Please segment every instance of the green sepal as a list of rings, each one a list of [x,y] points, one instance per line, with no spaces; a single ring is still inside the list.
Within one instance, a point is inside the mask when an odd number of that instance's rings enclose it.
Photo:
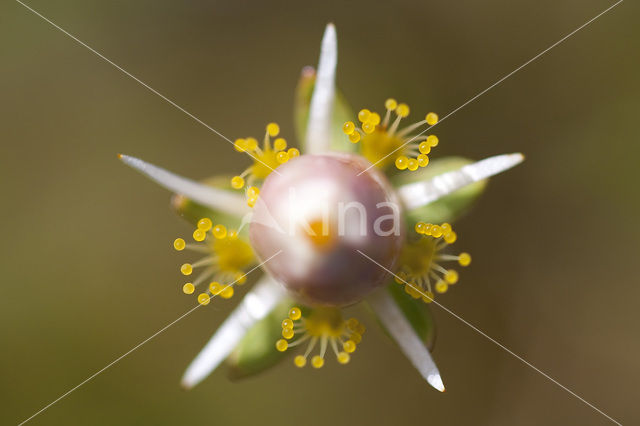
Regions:
[[[294,108],[294,120],[296,135],[297,139],[302,147],[304,153],[304,146],[311,99],[315,85],[316,73],[311,67],[306,67],[302,72],[295,91]],[[342,93],[337,89],[333,109],[332,132],[330,146],[331,150],[346,152],[355,152],[357,149],[357,145],[350,142],[342,130],[343,123],[354,119],[353,111]]]
[[[262,372],[274,366],[285,358],[290,351],[280,352],[275,347],[276,342],[282,338],[282,320],[287,318],[289,309],[295,304],[289,299],[283,301],[269,314],[250,329],[227,359],[229,379],[236,380],[252,376]]]
[[[445,222],[452,222],[468,211],[476,200],[483,192],[487,184],[487,179],[466,186],[442,198],[427,205],[405,212],[408,225],[412,228],[415,223],[421,221],[439,224]],[[433,160],[425,168],[410,172],[399,173],[391,178],[392,183],[396,188],[409,183],[429,180],[436,176],[446,172],[457,170],[474,161],[461,157],[447,157]]]
[[[386,289],[391,295],[420,339],[424,342],[429,351],[432,351],[435,344],[436,336],[436,325],[428,305],[420,299],[414,299],[404,291],[403,286],[393,282]]]
[[[210,218],[214,224],[221,224],[230,229],[238,229],[241,225],[242,218],[237,216],[218,211],[193,201],[182,195],[178,194],[174,194],[171,199],[171,207],[178,215],[194,226],[195,226],[200,218]],[[200,182],[206,185],[220,189],[235,191],[230,184],[231,176],[226,176],[217,176],[206,179]],[[248,231],[248,227],[246,225],[240,232],[242,235]],[[239,190],[237,194],[243,194]]]

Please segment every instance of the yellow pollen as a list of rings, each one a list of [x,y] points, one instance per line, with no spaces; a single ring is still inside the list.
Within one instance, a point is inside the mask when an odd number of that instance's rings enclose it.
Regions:
[[[281,339],[276,342],[276,349],[281,352],[282,352],[286,351],[288,347],[288,343],[286,340],[282,339]]]
[[[435,288],[438,293],[445,293],[448,289],[448,284],[444,281],[439,281],[435,284]]]
[[[388,110],[392,111],[396,109],[398,105],[398,104],[396,100],[392,98],[390,98],[385,101],[385,108]]]
[[[229,285],[223,288],[223,289],[220,293],[220,297],[222,297],[224,299],[229,299],[233,296],[234,292],[234,290],[233,286]]]
[[[436,147],[438,145],[439,141],[438,137],[434,135],[429,135],[427,138],[426,142],[432,147]]]
[[[276,156],[278,163],[282,164],[288,161],[289,158],[287,153],[283,151],[280,151]]]
[[[205,231],[201,229],[196,229],[193,233],[193,238],[194,240],[199,242],[203,241],[206,237],[206,231]]]
[[[251,151],[255,151],[258,147],[258,141],[254,138],[247,138],[246,140],[246,144],[247,150]]]
[[[348,340],[344,343],[343,348],[347,353],[352,353],[355,351],[356,347],[356,343],[352,340]]]
[[[434,225],[431,229],[431,235],[436,238],[438,238],[442,236],[443,232],[442,228],[438,225]]]
[[[337,357],[338,362],[341,364],[347,364],[350,360],[350,355],[346,352],[340,352]]]
[[[219,282],[214,281],[209,284],[209,290],[213,295],[217,295],[222,291],[223,287]]]
[[[302,315],[300,308],[294,307],[290,309],[289,314],[288,314],[290,319],[295,321],[300,319]]]
[[[424,294],[421,295],[422,299],[425,303],[431,303],[434,299],[434,295],[433,293],[429,291],[425,291]]]
[[[180,269],[181,273],[186,276],[191,274],[193,270],[193,268],[191,264],[186,263],[182,265]]]
[[[444,275],[445,279],[448,284],[454,284],[458,282],[459,276],[456,270],[448,270],[446,274]]]
[[[359,142],[361,138],[361,136],[359,132],[355,131],[353,133],[349,134],[348,139],[349,137],[350,142],[355,143]]]
[[[301,355],[299,355],[294,358],[294,364],[299,368],[301,368],[305,366],[307,361],[305,357]]]
[[[362,130],[363,130],[365,134],[371,134],[375,131],[376,127],[376,125],[371,122],[366,122],[362,124]]]
[[[423,154],[429,154],[431,150],[431,145],[426,141],[419,143],[419,151]]]
[[[227,235],[227,230],[225,226],[220,224],[219,224],[214,227],[213,228],[212,232],[215,238],[220,239],[224,239]]]
[[[414,171],[418,169],[419,167],[418,159],[410,158],[407,163],[407,169],[411,171]]]
[[[207,218],[203,218],[199,220],[197,224],[197,228],[206,232],[210,230],[213,224],[212,223],[211,219]]]
[[[290,148],[287,152],[289,159],[295,158],[299,156],[300,155],[300,151],[298,149],[294,148]]]
[[[408,116],[410,112],[410,109],[408,105],[404,103],[400,103],[395,110],[396,114],[400,117],[404,118]]]
[[[467,253],[461,253],[458,260],[459,264],[464,267],[468,266],[471,262],[471,256]]]
[[[292,329],[294,325],[293,321],[289,318],[287,318],[282,321],[282,328],[285,329]]]
[[[415,231],[419,234],[423,234],[426,226],[426,223],[422,222],[418,222],[415,226]]]
[[[397,169],[402,170],[406,169],[408,166],[409,159],[405,156],[398,156],[395,161],[395,165]]]
[[[231,184],[232,188],[236,189],[240,189],[244,186],[245,182],[245,180],[240,176],[234,176],[231,181]]]
[[[274,149],[277,151],[284,151],[287,147],[287,143],[285,139],[283,138],[277,138],[274,142]]]
[[[293,338],[295,333],[294,333],[293,329],[288,328],[282,330],[282,335],[285,339],[289,339]]]
[[[317,355],[313,357],[311,361],[312,366],[317,369],[322,368],[324,364],[324,359],[319,355]]]
[[[175,250],[180,251],[184,250],[186,246],[185,240],[181,238],[177,238],[176,240],[175,238],[173,245],[175,249]]]
[[[379,114],[374,112],[372,112],[369,117],[367,121],[367,123],[374,124],[372,125],[376,126],[381,123],[381,118]]]
[[[198,303],[200,303],[202,305],[208,305],[210,301],[210,296],[206,293],[202,293],[197,296]]]
[[[432,126],[436,124],[438,121],[438,115],[432,112],[431,112],[426,115],[425,120],[426,121],[428,125]]]
[[[269,136],[274,137],[278,135],[280,131],[279,125],[276,123],[270,123],[266,126],[266,130],[269,135]]]
[[[355,129],[355,124],[351,121],[349,121],[344,123],[342,129],[345,134],[350,135],[354,133]]]
[[[245,139],[239,138],[234,142],[234,148],[239,152],[245,152],[247,149],[247,143]]]
[[[195,290],[195,286],[191,283],[185,283],[182,289],[183,293],[188,295],[192,294]]]
[[[367,121],[371,113],[368,109],[363,109],[359,111],[358,116],[359,121],[360,121],[363,123]]]
[[[457,239],[457,235],[455,232],[451,231],[446,233],[445,233],[443,239],[449,244],[450,244],[454,243]]]
[[[424,154],[420,154],[417,158],[418,164],[421,167],[425,167],[427,166],[429,162],[429,158],[428,156]]]

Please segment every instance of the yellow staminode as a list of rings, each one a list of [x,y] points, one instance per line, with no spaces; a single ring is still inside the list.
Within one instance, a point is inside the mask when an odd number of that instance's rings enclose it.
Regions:
[[[276,138],[280,132],[279,124],[273,123],[269,123],[266,127],[262,148],[260,148],[258,141],[253,137],[237,139],[234,144],[235,149],[240,152],[247,152],[253,158],[253,164],[243,171],[240,175],[234,176],[231,180],[231,186],[235,189],[241,189],[248,185],[251,188],[256,188],[251,186],[255,181],[263,180],[275,169],[282,164],[300,155],[298,150],[294,148],[287,149],[287,141],[283,138]],[[253,199],[248,194],[248,203],[252,208],[255,203],[257,196]],[[272,137],[277,139],[272,141]]]
[[[207,305],[212,297],[219,296],[226,299],[233,297],[235,284],[242,284],[246,281],[245,270],[256,262],[253,251],[249,243],[242,239],[235,230],[228,230],[224,225],[218,224],[214,225],[208,217],[198,220],[197,226],[192,236],[196,243],[187,244],[183,238],[178,238],[174,241],[173,245],[176,250],[181,251],[185,249],[206,254],[205,256],[192,264],[187,262],[181,266],[180,270],[183,275],[190,276],[196,268],[204,268],[194,280],[183,285],[182,290],[185,294],[193,294],[197,288],[209,281],[208,285],[198,293],[197,299],[200,304]]]
[[[310,363],[314,368],[320,368],[324,366],[324,359],[328,346],[330,346],[340,364],[346,364],[350,361],[351,355],[361,341],[365,329],[364,325],[354,318],[345,321],[339,309],[335,308],[314,308],[307,317],[302,317],[302,311],[297,306],[289,310],[289,316],[282,321],[282,338],[276,342],[276,349],[282,352],[292,347],[308,342],[305,352],[301,355],[297,355],[294,359],[294,364],[298,367],[304,367],[307,363],[309,356],[319,342],[319,353],[311,358]],[[295,340],[288,342],[297,335],[300,336]]]
[[[438,115],[432,112],[426,114],[425,119],[399,130],[398,128],[401,120],[409,115],[410,109],[407,104],[399,103],[394,99],[387,99],[385,103],[386,113],[383,120],[379,114],[363,108],[358,114],[358,119],[361,124],[359,128],[353,121],[345,122],[342,129],[352,143],[360,142],[361,146],[360,150],[362,155],[380,168],[385,168],[393,164],[400,170],[406,170],[414,171],[421,167],[425,167],[429,162],[428,155],[433,147],[438,145],[438,138],[434,135],[422,135],[418,136],[421,132],[411,135],[415,130],[424,125],[432,126],[438,123]],[[395,113],[395,119],[391,120],[392,113]]]
[[[405,291],[416,299],[420,298],[428,304],[434,299],[433,289],[440,294],[446,292],[450,286],[458,282],[459,275],[455,269],[446,269],[439,263],[443,262],[456,261],[460,266],[465,267],[471,263],[471,256],[467,253],[461,253],[457,256],[443,253],[444,249],[458,239],[450,224],[446,223],[439,225],[422,222],[418,222],[414,227],[418,237],[408,241],[401,254],[400,269],[395,280],[400,284],[405,286]]]

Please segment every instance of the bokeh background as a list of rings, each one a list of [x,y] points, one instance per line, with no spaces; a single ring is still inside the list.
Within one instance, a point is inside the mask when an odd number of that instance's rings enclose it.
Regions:
[[[0,4],[0,145],[1,232],[0,257],[0,423],[15,425],[192,307],[195,299],[181,295],[178,261],[170,242],[190,229],[168,209],[168,193],[116,161],[117,152],[132,154],[194,178],[239,171],[249,162],[221,139],[14,1]],[[640,381],[639,240],[640,40],[639,5],[627,1],[439,125],[437,156],[457,154],[475,158],[522,150],[528,161],[494,180],[472,213],[459,222],[460,243],[475,256],[456,288],[439,301],[622,423],[640,423],[637,400]],[[415,113],[433,110],[443,116],[612,4],[604,0],[472,1],[323,2],[30,0],[28,4],[230,138],[262,134],[265,122],[276,120],[292,140],[292,97],[301,67],[315,63],[325,23],[335,21],[339,36],[339,85],[355,107],[380,107],[389,95],[409,103]],[[381,332],[371,326],[354,361],[345,369],[330,361],[322,371],[297,370],[287,362],[255,378],[231,384],[222,369],[189,393],[178,386],[181,373],[235,303],[224,302],[199,309],[36,418],[31,425],[250,424],[270,425],[439,424],[461,425],[608,424],[605,418],[447,313],[434,308],[439,335],[434,354],[448,390],[442,395],[430,388]]]

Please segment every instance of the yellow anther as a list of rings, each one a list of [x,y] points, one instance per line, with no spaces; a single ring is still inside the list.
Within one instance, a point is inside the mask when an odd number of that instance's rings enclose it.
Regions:
[[[319,368],[323,367],[324,363],[324,359],[321,356],[317,355],[313,357],[311,361],[311,365],[315,368],[319,369]]]
[[[423,301],[426,303],[431,303],[434,299],[434,295],[433,293],[429,291],[425,291],[421,296]]]
[[[431,112],[426,115],[425,120],[426,121],[428,125],[432,126],[436,124],[438,121],[438,115],[432,112]]]
[[[380,115],[374,112],[372,113],[371,113],[367,121],[369,123],[376,125],[380,124],[381,120],[381,119]]]
[[[442,228],[438,225],[433,225],[431,228],[431,235],[436,238],[440,238],[441,237],[443,233]]]
[[[255,187],[256,186],[252,186],[248,188],[247,192],[247,196],[250,198],[256,198],[259,194],[259,188]]]
[[[293,338],[294,334],[294,333],[293,329],[289,328],[282,330],[282,335],[285,339],[289,339]]]
[[[241,273],[237,273],[235,277],[235,283],[238,283],[236,284],[241,285],[245,283],[247,279],[246,274]],[[228,234],[229,238],[238,238],[237,237],[237,233],[235,234],[236,236],[234,237],[232,237],[232,233],[234,233],[237,231],[232,231]]]
[[[418,159],[410,158],[407,163],[407,169],[411,171],[414,171],[418,169],[419,167]]]
[[[254,138],[247,138],[246,141],[246,149],[250,151],[255,151],[258,147],[258,141]]]
[[[417,222],[415,226],[415,231],[419,234],[423,234],[425,230],[426,224],[427,223],[421,222]]]
[[[419,290],[413,285],[406,285],[405,288],[405,292],[415,299],[419,299],[421,296],[421,294]]]
[[[240,189],[244,186],[245,182],[245,180],[240,176],[234,176],[231,180],[231,184],[232,188],[236,189]]]
[[[208,305],[210,301],[210,296],[206,293],[202,293],[197,296],[198,303],[200,303],[202,305]]]
[[[212,294],[217,295],[223,290],[223,286],[221,283],[217,282],[214,281],[209,284],[209,290]]]
[[[247,142],[245,139],[239,138],[241,139],[236,139],[236,141],[234,143],[234,148],[239,152],[243,152],[247,150]]]
[[[398,116],[403,118],[408,116],[410,112],[410,109],[408,105],[404,103],[400,103],[395,110],[395,111]]]
[[[444,277],[448,284],[454,284],[458,282],[459,276],[457,271],[453,270],[448,270],[444,276]]]
[[[234,294],[234,290],[233,286],[229,285],[226,285],[220,293],[220,297],[221,297],[224,299],[230,299]]]
[[[197,228],[202,230],[206,232],[206,231],[210,230],[212,226],[212,222],[211,219],[207,218],[201,218],[197,223]]]
[[[295,321],[301,318],[302,314],[300,308],[296,307],[294,307],[289,310],[289,317],[290,319]]]
[[[468,266],[471,262],[471,257],[469,253],[464,252],[460,254],[458,260],[459,264],[464,267]]]
[[[429,163],[429,157],[425,154],[419,154],[417,157],[417,159],[419,167],[426,167]]]
[[[359,111],[358,116],[359,121],[360,121],[363,123],[367,121],[371,113],[368,109],[363,109]]]
[[[440,225],[443,230],[443,234],[444,232],[445,234],[452,231],[452,226],[448,223],[445,222]]]
[[[193,293],[195,290],[195,286],[191,283],[187,283],[183,285],[182,289],[183,293],[188,294],[188,295]]]
[[[292,329],[294,325],[293,321],[291,319],[287,318],[282,321],[282,328],[285,329]]]
[[[266,126],[266,130],[269,135],[269,136],[274,137],[278,135],[280,131],[280,128],[278,124],[276,123],[270,123]]]
[[[274,142],[274,149],[277,151],[282,151],[286,149],[287,145],[287,143],[285,139],[283,138],[277,138]]]
[[[454,231],[450,231],[450,232],[445,233],[443,237],[446,243],[450,244],[454,243],[457,239],[457,235]]]
[[[351,334],[350,338],[354,343],[359,344],[361,343],[362,339],[361,335],[359,333],[355,332]]]
[[[282,164],[287,162],[289,158],[287,153],[284,151],[279,151],[276,156],[276,161],[277,159],[278,163]]]
[[[361,136],[360,132],[356,131],[352,132],[354,133],[349,134],[348,138],[352,143],[356,143],[360,141],[361,137]]]
[[[205,231],[201,229],[196,229],[193,233],[193,239],[196,241],[200,242],[204,240],[206,236],[206,231]]]
[[[281,339],[276,342],[276,349],[281,352],[282,352],[286,351],[288,347],[288,343],[286,340],[282,339]]]
[[[424,141],[419,144],[419,151],[423,154],[429,154],[431,150],[431,145],[426,141]]]
[[[407,156],[401,155],[402,156],[398,156],[395,161],[395,165],[397,169],[402,170],[406,169],[408,166],[408,162],[409,160]]]
[[[392,111],[396,109],[398,105],[397,101],[395,99],[391,98],[390,98],[385,101],[385,108]]]
[[[350,355],[346,352],[341,352],[337,354],[337,359],[340,364],[347,364],[350,360]]]
[[[301,368],[305,366],[307,361],[305,357],[301,355],[299,355],[294,358],[294,363],[297,367]]]
[[[186,263],[182,265],[180,269],[181,273],[186,276],[191,274],[193,272],[193,268],[191,264]]]
[[[448,286],[447,282],[443,281],[438,281],[435,285],[435,290],[439,293],[444,293],[448,290]]]
[[[175,250],[180,251],[184,250],[186,246],[186,244],[185,240],[181,238],[177,238],[176,240],[175,238],[173,245]]]
[[[438,137],[434,135],[429,135],[427,138],[426,142],[432,147],[436,147],[438,145],[439,141]]]
[[[394,279],[396,283],[401,284],[405,284],[405,280],[402,275],[398,274],[400,275],[395,276]]]
[[[343,349],[348,353],[352,353],[355,351],[356,347],[356,343],[352,340],[347,340],[343,345]]]
[[[346,325],[350,330],[355,331],[356,331],[357,328],[359,324],[359,322],[358,320],[354,318],[349,318],[351,319],[347,320]]]
[[[248,198],[247,201],[247,205],[252,208],[254,207],[257,201],[257,197],[252,197],[254,198]]]
[[[212,232],[215,238],[220,239],[224,239],[227,235],[227,230],[225,226],[221,224],[220,224],[213,226]]]
[[[424,235],[428,235],[430,236],[432,231],[433,225],[431,224],[426,224],[425,227],[424,231]]]
[[[295,158],[299,156],[300,155],[300,151],[298,149],[294,148],[290,148],[287,152],[289,159]]]
[[[376,125],[370,122],[366,122],[362,124],[362,130],[363,130],[365,134],[370,134],[374,132],[376,127]]]
[[[366,326],[365,328],[364,324],[359,323],[356,330],[360,335],[363,335],[365,333],[366,329]]]
[[[344,123],[342,128],[343,132],[347,135],[351,135],[355,130],[355,125],[352,121],[348,121]]]

